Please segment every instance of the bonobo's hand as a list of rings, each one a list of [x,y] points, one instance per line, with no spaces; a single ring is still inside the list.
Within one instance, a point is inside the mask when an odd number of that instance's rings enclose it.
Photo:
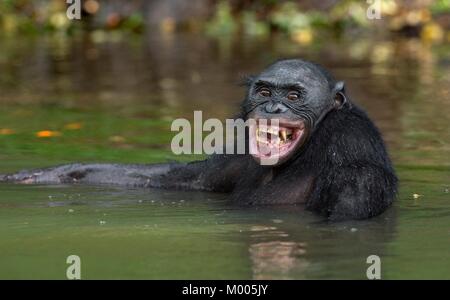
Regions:
[[[70,183],[75,182],[79,179],[83,177],[87,169],[83,164],[70,164],[51,168],[39,169],[28,171],[29,170],[24,170],[14,174],[0,175],[0,181],[6,182],[10,182],[26,184],[41,183]]]
[[[139,165],[128,164],[124,165],[118,164],[105,164],[101,163],[83,164],[73,164],[63,165],[51,168],[38,169],[29,171],[25,170],[14,174],[4,175],[0,175],[0,182],[8,182],[28,184],[40,183],[45,184],[73,183],[96,184],[121,185],[123,186],[160,187],[167,185],[171,182],[180,182],[183,178],[192,173],[188,167],[184,173],[178,170],[183,169],[184,164],[161,164]],[[174,175],[169,175],[172,169],[176,169]],[[182,179],[176,180],[176,176]]]
[[[21,171],[21,172],[14,174],[9,174],[3,175],[5,174],[0,175],[0,182],[7,182],[22,183],[26,184],[27,183],[32,183],[34,182],[34,178],[33,177],[29,172],[25,171]]]

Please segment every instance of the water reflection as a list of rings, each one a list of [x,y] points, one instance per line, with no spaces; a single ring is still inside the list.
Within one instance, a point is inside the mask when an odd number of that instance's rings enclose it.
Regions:
[[[367,257],[374,254],[382,257],[386,256],[388,244],[396,237],[396,211],[395,207],[377,219],[359,222],[328,223],[316,216],[313,216],[306,212],[295,214],[273,210],[264,214],[265,218],[275,215],[283,219],[270,226],[264,225],[252,225],[248,233],[250,259],[252,263],[253,279],[285,279],[342,278],[365,279],[368,265],[366,261]]]
[[[264,242],[253,244],[249,249],[253,272],[253,279],[259,280],[278,279],[292,279],[294,278],[288,275],[294,271],[298,273],[308,269],[309,265],[308,261],[300,256],[306,253],[305,244],[303,243],[276,241]]]

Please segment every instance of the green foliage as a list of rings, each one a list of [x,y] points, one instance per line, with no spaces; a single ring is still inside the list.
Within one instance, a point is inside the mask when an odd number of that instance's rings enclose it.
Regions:
[[[255,12],[247,11],[242,13],[242,22],[244,33],[249,35],[256,36],[266,36],[270,33],[270,29],[269,24],[258,19]]]
[[[286,32],[293,32],[297,30],[306,28],[311,26],[311,21],[308,14],[301,12],[296,4],[292,2],[287,2],[282,4],[280,8],[276,11],[271,14],[269,18],[270,22],[276,27]]]
[[[345,1],[341,1],[331,9],[329,17],[331,22],[338,26],[342,28],[351,27],[366,27],[369,25],[369,21],[366,15],[367,4],[363,1],[356,1],[349,0]]]
[[[351,0],[339,1],[327,11],[315,11],[314,9],[302,10],[298,1],[265,0],[257,1],[232,1],[220,0],[215,3],[213,16],[208,20],[196,20],[205,30],[207,34],[215,36],[229,35],[239,32],[253,36],[268,36],[272,30],[284,32],[292,36],[297,34],[301,31],[313,33],[318,29],[325,29],[331,32],[339,32],[356,28],[367,30],[374,27],[366,15],[368,5],[367,1]],[[0,32],[7,35],[20,34],[32,34],[54,32],[71,35],[75,30],[97,30],[105,27],[110,28],[104,14],[85,15],[83,21],[75,22],[68,20],[65,14],[65,2],[58,0],[41,1],[23,0],[1,0],[0,5]],[[113,29],[123,30],[140,33],[145,29],[145,23],[144,12],[137,9],[130,14],[126,14],[119,8],[110,13],[120,16],[120,20]],[[450,13],[450,0],[436,0],[420,8],[425,14],[430,12],[434,15]],[[380,21],[389,25],[391,20],[409,9],[401,1],[389,0],[383,0],[384,5],[388,2],[398,9],[388,14]],[[95,22],[89,22],[89,26],[84,26],[87,20],[95,20]],[[106,2],[102,3],[102,7],[107,6]]]
[[[141,13],[133,13],[133,14],[124,20],[122,27],[125,29],[135,32],[140,32],[143,30],[144,26],[144,19]]]
[[[237,29],[237,25],[233,16],[231,12],[231,7],[227,1],[222,1],[218,3],[215,14],[211,21],[206,24],[206,33],[217,36],[231,34]]]
[[[431,12],[436,14],[443,13],[450,13],[450,0],[437,0],[431,5],[430,10],[433,11]]]

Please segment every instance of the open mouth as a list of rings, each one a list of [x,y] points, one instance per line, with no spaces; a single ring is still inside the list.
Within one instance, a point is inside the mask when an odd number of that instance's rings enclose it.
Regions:
[[[266,159],[276,163],[283,159],[288,157],[297,147],[302,139],[305,131],[304,122],[299,123],[289,122],[278,120],[264,120],[265,122],[256,119],[256,122],[250,126],[250,154],[258,160]]]

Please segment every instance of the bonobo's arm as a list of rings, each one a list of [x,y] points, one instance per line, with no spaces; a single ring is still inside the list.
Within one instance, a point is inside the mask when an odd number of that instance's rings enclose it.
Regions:
[[[132,164],[73,164],[65,165],[49,168],[26,171],[22,171],[16,174],[0,175],[0,182],[33,183],[54,184],[65,183],[103,184],[114,185],[178,189],[189,190],[200,190],[222,192],[230,192],[233,188],[240,168],[245,164],[246,157],[238,155],[214,155],[205,160],[186,163],[148,164],[144,165]]]
[[[308,209],[323,214],[332,220],[364,219],[378,215],[391,205],[396,193],[396,185],[397,179],[392,171],[382,166],[375,165],[365,162],[356,162],[351,165],[333,169],[331,172],[321,174],[317,179],[316,187],[306,205]]]

